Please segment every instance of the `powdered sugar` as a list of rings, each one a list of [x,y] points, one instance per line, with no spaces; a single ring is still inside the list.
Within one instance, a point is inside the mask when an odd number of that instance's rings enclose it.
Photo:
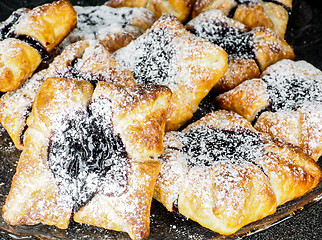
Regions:
[[[89,112],[78,112],[74,114],[69,113],[65,120],[57,122],[54,131],[49,149],[48,164],[54,175],[60,191],[60,203],[62,207],[73,208],[75,212],[86,203],[97,193],[116,196],[121,194],[127,189],[127,174],[128,162],[125,148],[120,138],[113,132],[112,117],[112,110],[110,102],[106,99],[97,99],[89,106]]]
[[[189,30],[196,35],[205,39],[223,48],[232,58],[251,59],[255,57],[254,53],[253,38],[253,32],[246,32],[246,27],[242,24],[227,17],[223,15],[221,11],[215,10],[211,10],[204,13],[202,13],[197,17],[191,20],[187,25],[188,30]]]
[[[111,35],[117,33],[127,32],[136,37],[142,34],[146,30],[137,24],[140,21],[144,22],[145,21],[147,25],[151,25],[154,20],[154,16],[151,12],[146,9],[142,8],[114,8],[102,5],[103,6],[74,6],[77,13],[77,26],[69,35],[60,45],[59,48],[64,49],[68,45],[79,40],[85,40],[83,39],[91,40],[96,39],[100,40],[104,39],[107,35]]]
[[[133,74],[135,79],[138,84],[171,84],[175,82],[175,77],[177,73],[177,66],[175,60],[175,55],[178,48],[176,44],[173,40],[178,31],[167,28],[158,27],[151,30],[143,36],[132,42],[125,48],[118,50],[114,55],[115,57],[125,68],[130,70]]]
[[[187,156],[188,166],[211,166],[216,162],[231,163],[254,162],[261,157],[261,153],[263,149],[263,144],[260,139],[259,135],[248,130],[244,129],[221,130],[210,128],[194,128],[184,134],[180,139],[183,145],[183,153]]]

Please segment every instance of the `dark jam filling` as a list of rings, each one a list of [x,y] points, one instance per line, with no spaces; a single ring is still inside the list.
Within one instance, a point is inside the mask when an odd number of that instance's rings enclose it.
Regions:
[[[273,75],[266,75],[261,79],[267,84],[267,88],[269,95],[271,104],[270,109],[274,112],[282,110],[295,110],[300,107],[305,105],[318,104],[322,105],[322,86],[321,81],[312,79],[305,79],[301,77],[294,74],[285,75],[281,74]]]
[[[38,51],[42,58],[42,60],[44,63],[48,63],[52,60],[52,56],[51,56],[43,45],[37,40],[29,36],[25,35],[17,35],[16,38],[27,43]]]
[[[171,62],[175,53],[175,48],[171,42],[172,34],[167,34],[162,28],[152,29],[151,33],[146,35],[145,38],[141,38],[137,40],[133,54],[137,54],[135,63],[129,63],[134,65],[131,70],[137,83],[140,84],[168,84],[171,79],[173,73],[170,72],[173,71]],[[123,59],[125,66],[129,64],[126,63],[127,59]]]
[[[100,11],[100,7],[96,7],[98,8],[94,8],[90,11],[86,12],[78,12],[77,17],[78,26],[77,27],[81,32],[84,25],[85,26],[94,26],[92,27],[101,26],[108,27],[112,25],[115,25],[115,22],[107,21],[106,16],[108,16],[112,13],[115,17],[113,18],[120,23],[121,23],[121,27],[124,28],[129,24],[131,18],[133,18],[133,10],[131,9],[126,13],[128,14],[122,13],[117,12],[119,11],[112,11],[106,14],[105,16],[101,15]],[[96,35],[99,33],[94,31],[94,35]]]
[[[14,35],[15,25],[18,24],[19,20],[27,13],[27,9],[23,8],[22,8],[13,12],[8,19],[0,24],[0,41],[5,40],[3,39],[14,37]]]
[[[108,74],[106,74],[98,72],[82,72],[80,67],[77,66],[79,61],[80,61],[80,58],[75,58],[75,59],[71,61],[70,65],[68,67],[68,72],[64,73],[61,77],[68,78],[72,78],[78,80],[84,80],[89,82],[95,87],[99,81],[104,81],[108,82],[112,79],[110,79]]]
[[[181,141],[183,144],[182,150],[186,156],[189,167],[202,166],[210,167],[216,162],[230,163],[240,163],[249,162],[256,164],[257,159],[262,156],[263,144],[264,144],[259,135],[247,129],[240,129],[226,130],[210,128],[197,128],[192,131],[190,131],[183,135]]]
[[[209,20],[201,22],[197,25],[190,31],[194,34],[211,42],[221,47],[228,53],[230,57],[236,58],[247,59],[254,59],[255,57],[253,43],[253,34],[249,32],[244,32],[239,29],[235,28],[231,26],[226,23],[219,20]]]
[[[109,104],[109,100],[101,99],[91,104],[88,112],[78,113],[76,117],[67,121],[62,122],[53,134],[49,148],[48,165],[53,173],[60,192],[61,203],[72,208],[73,212],[77,212],[80,208],[90,201],[97,192],[109,196],[120,196],[127,188],[127,175],[129,163],[125,147],[119,135],[114,132],[110,116],[106,116],[106,108]]]

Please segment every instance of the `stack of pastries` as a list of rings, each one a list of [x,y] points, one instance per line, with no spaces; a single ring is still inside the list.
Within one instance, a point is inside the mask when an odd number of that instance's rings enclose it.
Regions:
[[[316,162],[322,154],[322,72],[305,61],[294,61],[295,55],[292,47],[283,39],[293,1],[234,1],[230,0],[164,1],[135,1],[111,0],[100,6],[73,6],[66,0],[60,0],[31,9],[19,9],[0,25],[0,91],[4,93],[0,100],[0,123],[5,128],[16,147],[22,151],[2,213],[4,220],[11,225],[33,225],[41,223],[67,229],[71,218],[76,222],[128,233],[131,239],[146,239],[150,232],[150,210],[153,197],[164,205],[167,210],[177,212],[211,230],[226,235],[234,233],[244,226],[274,213],[278,206],[307,194],[322,181],[322,171]],[[195,121],[193,117],[201,102],[211,91],[214,96],[211,100],[218,108]]]

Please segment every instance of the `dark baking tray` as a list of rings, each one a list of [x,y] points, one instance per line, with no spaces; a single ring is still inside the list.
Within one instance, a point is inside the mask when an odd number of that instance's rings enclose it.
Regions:
[[[309,239],[315,240],[322,239],[322,182],[313,191],[303,197],[287,203],[279,207],[276,213],[243,228],[235,234],[230,236],[221,236],[209,230],[190,220],[176,216],[166,210],[160,203],[153,201],[151,212],[151,229],[150,240],[180,240],[189,239],[193,240],[216,239],[246,239],[250,240],[261,239],[278,239],[282,240]],[[286,35],[286,39],[293,47],[298,60],[305,60],[322,70],[322,10],[318,1],[293,0],[293,8]],[[117,232],[86,225],[82,225],[72,222],[67,230],[61,230],[51,226],[45,226],[41,224],[34,226],[9,226],[0,216],[0,239],[6,240],[13,239],[77,239],[81,240],[88,239],[130,239],[126,233]],[[6,132],[0,124],[0,212],[10,189],[11,181],[20,153],[14,146]],[[22,7],[30,8],[52,1],[36,0],[29,1],[11,0],[0,0],[0,21],[4,20],[16,9]],[[212,103],[213,96],[208,96],[201,104],[192,121],[196,120],[208,112],[217,108]],[[75,5],[99,5],[105,2],[101,0],[90,0],[86,1],[70,1]],[[322,158],[317,162],[322,167]]]

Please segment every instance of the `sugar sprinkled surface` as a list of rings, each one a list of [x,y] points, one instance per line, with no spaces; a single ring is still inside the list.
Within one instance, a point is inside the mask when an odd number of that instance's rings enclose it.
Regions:
[[[79,40],[83,40],[85,39],[90,40],[97,39],[101,39],[110,34],[118,33],[127,32],[133,35],[134,37],[140,35],[144,32],[144,29],[140,27],[135,25],[135,20],[140,18],[140,21],[145,20],[153,19],[153,14],[149,11],[145,9],[141,8],[129,8],[125,7],[121,8],[114,8],[102,5],[103,6],[74,6],[77,13],[77,17],[78,21],[76,27],[64,41],[60,44],[59,48],[63,49],[68,45]]]
[[[314,104],[315,105],[322,105],[322,83],[321,79],[317,79],[308,77],[300,73],[289,71],[284,67],[282,71],[269,73],[261,78],[265,82],[266,82],[271,102],[271,107],[272,111],[287,110],[294,110],[302,106]]]
[[[126,48],[118,50],[114,56],[125,68],[130,70],[133,74],[135,79],[138,84],[169,84],[174,83],[177,72],[177,66],[175,62],[175,55],[178,47],[173,40],[175,34],[179,31],[165,28],[159,27],[150,31],[149,34],[145,34],[129,44]]]
[[[214,11],[203,13],[198,17],[194,19],[189,23],[188,22],[189,29],[192,33],[213,43],[223,48],[232,58],[251,59],[255,58],[253,47],[253,32],[247,32],[245,26],[234,21],[221,14],[221,12],[212,10]]]
[[[98,99],[90,105],[88,112],[78,112],[62,121],[58,121],[56,125],[49,149],[48,164],[54,175],[60,191],[60,204],[62,207],[73,208],[75,212],[82,206],[88,202],[96,193],[100,193],[111,196],[117,196],[123,193],[127,188],[127,170],[129,166],[126,153],[125,148],[120,138],[114,133],[111,120],[112,116],[112,109],[108,99]]]
[[[259,135],[246,129],[220,130],[212,128],[197,128],[184,134],[180,137],[180,141],[183,145],[182,151],[186,154],[186,158],[190,167],[197,166],[212,166],[213,162],[233,163],[252,162],[256,162],[256,159],[260,157],[263,146]]]

